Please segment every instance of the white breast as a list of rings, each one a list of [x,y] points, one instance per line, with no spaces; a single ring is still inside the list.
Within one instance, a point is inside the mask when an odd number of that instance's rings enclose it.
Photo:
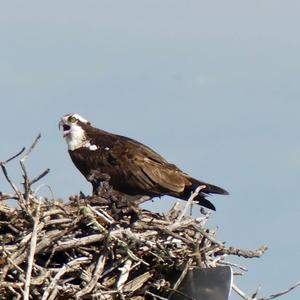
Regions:
[[[86,141],[84,130],[81,127],[74,124],[75,125],[72,125],[69,132],[65,137],[68,148],[68,149],[72,151],[82,147],[83,145]]]

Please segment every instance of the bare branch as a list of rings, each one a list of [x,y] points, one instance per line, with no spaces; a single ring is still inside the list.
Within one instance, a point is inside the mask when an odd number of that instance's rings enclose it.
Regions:
[[[31,186],[38,181],[48,174],[50,171],[50,170],[48,167],[46,170],[36,177],[29,182],[29,186]]]
[[[266,297],[260,298],[257,300],[268,300],[272,299],[277,298],[288,293],[293,290],[299,286],[300,286],[300,281],[298,281],[298,282],[294,284],[294,285],[289,288],[285,290],[271,295]]]
[[[27,159],[29,155],[36,145],[41,136],[40,132],[39,134],[32,144],[26,152],[22,159],[20,160],[20,164],[23,172],[23,176],[24,182],[23,181],[24,189],[24,193],[26,201],[28,201],[28,197],[30,190],[30,182],[27,171],[25,166],[25,162]]]
[[[16,194],[19,200],[23,200],[23,196],[20,191],[19,191],[17,187],[12,181],[8,175],[6,168],[3,163],[2,165],[1,163],[1,168],[6,179],[9,184],[12,188]]]
[[[256,300],[254,299],[250,296],[246,294],[246,293],[241,290],[233,283],[232,285],[232,289],[243,299],[248,300]]]
[[[20,155],[24,152],[26,148],[24,146],[18,153],[6,160],[2,162],[0,162],[0,165],[4,165],[6,164]]]
[[[40,132],[32,144],[26,152],[22,159],[23,163],[25,161],[32,151],[41,137],[41,133]]]
[[[33,229],[31,239],[30,250],[28,258],[28,262],[26,278],[24,294],[24,300],[28,300],[29,298],[29,293],[31,278],[33,263],[36,248],[37,240],[37,236],[38,228],[40,213],[40,200],[38,200],[38,202],[35,213]]]
[[[123,287],[127,280],[129,276],[130,269],[132,264],[132,262],[129,258],[128,261],[127,259],[122,267],[119,267],[119,269],[121,272],[120,276],[117,282],[117,288],[120,292],[123,288]]]
[[[188,210],[191,206],[193,202],[195,197],[201,192],[201,190],[205,189],[207,187],[204,185],[200,185],[202,186],[197,187],[197,189],[192,193],[190,197],[186,203],[186,204],[183,210],[179,216],[178,217],[176,221],[176,222],[180,222],[182,219],[186,214]]]
[[[217,252],[218,255],[222,255],[224,254],[240,256],[247,258],[256,258],[261,257],[268,248],[268,247],[264,245],[259,248],[260,249],[254,250],[243,250],[238,248],[230,247],[228,248],[222,247],[222,249]]]

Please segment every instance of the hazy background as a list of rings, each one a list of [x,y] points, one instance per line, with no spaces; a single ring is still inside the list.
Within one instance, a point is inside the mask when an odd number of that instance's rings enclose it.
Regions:
[[[129,1],[53,1],[2,1],[0,13],[0,69],[1,137],[0,160],[6,159],[24,146],[29,146],[39,131],[42,139],[26,163],[33,177],[49,166],[51,172],[43,181],[51,186],[55,197],[61,197],[67,200],[69,195],[82,191],[89,193],[90,187],[72,164],[57,125],[60,117],[66,113],[77,112],[87,118],[97,127],[132,137],[149,145],[168,159],[197,178],[222,186],[230,191],[231,196],[211,198],[217,208],[210,221],[210,227],[219,226],[218,238],[236,247],[255,249],[266,243],[270,250],[259,260],[232,259],[250,270],[244,277],[236,279],[237,284],[250,294],[261,284],[261,296],[287,287],[300,279],[299,264],[300,195],[299,190],[300,156],[299,126],[300,96],[299,78],[300,74],[300,37],[300,2],[287,0],[215,1],[190,0],[180,1],[147,1],[143,0]],[[7,166],[16,183],[22,182],[16,161]],[[151,206],[156,210],[165,210],[171,204],[171,199],[162,199]],[[282,299],[300,299],[299,289]],[[9,187],[1,174],[0,189],[9,192]],[[41,194],[50,196],[49,190],[42,188]],[[240,299],[233,293],[231,299]]]

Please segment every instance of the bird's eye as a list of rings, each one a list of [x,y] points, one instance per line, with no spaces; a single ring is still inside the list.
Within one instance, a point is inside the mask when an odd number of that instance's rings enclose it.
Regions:
[[[68,119],[69,122],[71,123],[75,123],[77,120],[74,116],[70,116]]]

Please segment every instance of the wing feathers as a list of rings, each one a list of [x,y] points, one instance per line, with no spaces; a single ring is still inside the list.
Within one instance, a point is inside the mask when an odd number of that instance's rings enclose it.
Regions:
[[[143,163],[142,163],[141,167],[143,171],[150,179],[156,185],[173,192],[180,193],[184,190],[185,186],[185,181],[183,177],[177,170],[169,169],[165,164],[161,164],[148,158],[145,158]]]

